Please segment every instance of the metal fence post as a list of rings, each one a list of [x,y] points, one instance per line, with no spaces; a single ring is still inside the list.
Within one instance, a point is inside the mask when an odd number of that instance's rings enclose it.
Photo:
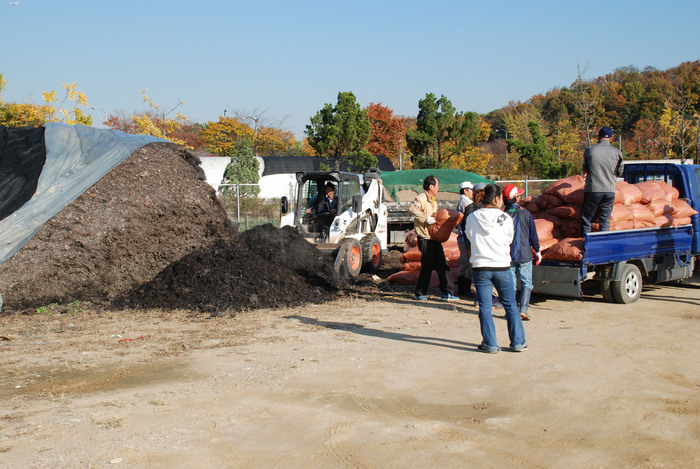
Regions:
[[[240,215],[240,184],[237,183],[236,185],[237,191],[237,220],[239,224],[241,220]]]

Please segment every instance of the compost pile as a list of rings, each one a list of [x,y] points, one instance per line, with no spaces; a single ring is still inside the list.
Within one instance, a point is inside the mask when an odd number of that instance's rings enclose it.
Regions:
[[[85,301],[122,308],[180,308],[211,312],[235,311],[243,309],[288,306],[323,300],[338,291],[340,285],[329,257],[321,254],[292,229],[278,229],[267,224],[239,234],[230,222],[213,189],[204,181],[198,158],[181,146],[167,143],[152,143],[138,150],[45,224],[35,237],[14,256],[0,266],[0,286],[6,309],[26,309],[54,303],[65,304],[75,301]]]

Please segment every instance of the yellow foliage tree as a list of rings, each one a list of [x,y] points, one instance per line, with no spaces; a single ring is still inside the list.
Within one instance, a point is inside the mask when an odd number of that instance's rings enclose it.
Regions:
[[[547,140],[548,145],[556,156],[555,163],[570,162],[573,164],[574,172],[579,172],[582,164],[582,155],[581,140],[580,136],[569,120],[560,120],[553,124]]]
[[[77,90],[77,82],[72,84],[66,83],[61,84],[65,92],[61,104],[57,107],[50,104],[58,101],[55,90],[41,93],[46,104],[40,105],[29,103],[10,103],[4,104],[0,99],[0,125],[11,127],[21,127],[25,126],[38,127],[48,122],[63,122],[70,125],[79,124],[92,126],[92,118],[79,107],[88,107],[88,99],[85,94]],[[0,74],[0,92],[6,83]],[[71,107],[65,107],[67,101],[73,103]]]
[[[178,98],[177,104],[172,108],[166,112],[161,110],[161,105],[156,103],[147,96],[148,89],[141,92],[143,101],[148,104],[150,111],[131,116],[137,128],[137,133],[165,139],[177,144],[185,145],[185,142],[169,135],[173,132],[180,129],[183,123],[187,120],[186,116],[176,111],[174,118],[168,117],[180,107],[185,102]]]
[[[88,97],[82,92],[77,90],[77,82],[71,83],[62,83],[62,86],[65,91],[63,98],[57,109],[49,103],[57,102],[56,91],[52,90],[47,92],[42,92],[42,96],[48,107],[48,122],[63,122],[70,125],[80,124],[92,126],[92,117],[82,111],[79,106],[88,107]],[[73,107],[68,109],[65,107],[66,101],[73,102]]]
[[[21,103],[8,103],[0,107],[0,125],[8,127],[39,127],[45,124],[48,120],[48,116],[50,112],[50,106],[42,106],[33,104]]]
[[[460,169],[481,175],[485,173],[487,168],[488,162],[495,156],[485,151],[483,148],[476,146],[468,146],[460,155],[453,157],[454,167],[456,169]]]
[[[246,139],[252,142],[253,138],[253,131],[247,124],[240,122],[236,117],[220,117],[218,122],[211,122],[207,123],[200,135],[203,144],[207,147],[208,151],[221,156],[230,156],[236,143],[240,140]]]

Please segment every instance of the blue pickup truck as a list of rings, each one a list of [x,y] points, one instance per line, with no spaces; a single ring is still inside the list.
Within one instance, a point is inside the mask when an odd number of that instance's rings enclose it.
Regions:
[[[696,258],[700,255],[700,215],[691,216],[691,224],[677,227],[651,228],[591,233],[584,238],[583,257],[579,262],[557,261],[544,261],[533,269],[534,292],[543,294],[583,298],[582,283],[587,281],[600,283],[601,294],[606,301],[620,303],[633,303],[639,299],[644,283],[655,283],[686,279],[693,276]],[[631,184],[649,180],[662,180],[678,189],[681,198],[685,198],[694,209],[700,212],[700,165],[685,165],[665,163],[633,163],[625,165],[623,178]]]

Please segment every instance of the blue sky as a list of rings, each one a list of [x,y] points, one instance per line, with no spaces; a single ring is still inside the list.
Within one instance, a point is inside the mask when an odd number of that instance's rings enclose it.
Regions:
[[[448,97],[458,111],[486,112],[575,81],[578,65],[587,69],[585,78],[595,78],[622,66],[653,67],[663,70],[700,57],[700,0],[579,2],[569,1],[351,1],[286,1],[75,0],[20,0],[19,5],[0,2],[0,30],[3,34],[0,69],[7,83],[1,97],[6,101],[42,103],[41,91],[61,90],[61,82],[76,82],[93,106],[116,114],[146,110],[139,91],[149,89],[149,97],[167,110],[182,99],[185,103],[179,110],[196,122],[216,121],[224,110],[262,113],[268,124],[278,123],[301,139],[308,119],[327,103],[335,104],[338,91],[352,91],[361,106],[380,102],[399,115],[417,115],[419,101],[429,92]],[[104,119],[104,111],[91,111],[97,124]]]

